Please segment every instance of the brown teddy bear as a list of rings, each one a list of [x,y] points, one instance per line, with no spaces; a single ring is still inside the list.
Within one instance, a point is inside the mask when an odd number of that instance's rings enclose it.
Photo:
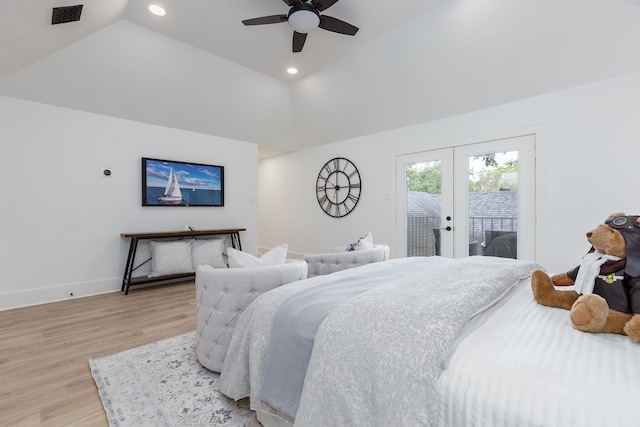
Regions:
[[[616,213],[585,235],[593,247],[579,266],[566,273],[555,274],[551,277],[541,270],[535,270],[532,274],[531,283],[535,301],[541,304],[570,310],[571,323],[576,329],[587,332],[601,332],[627,335],[635,341],[640,341],[640,216],[627,216],[623,213]],[[554,286],[574,286],[574,290],[558,290]]]

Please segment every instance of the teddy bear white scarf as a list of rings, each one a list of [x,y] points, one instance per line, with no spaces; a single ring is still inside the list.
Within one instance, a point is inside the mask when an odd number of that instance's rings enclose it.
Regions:
[[[616,256],[603,254],[596,250],[585,255],[582,259],[574,285],[574,290],[580,294],[589,294],[593,293],[596,278],[600,271],[600,267],[606,262],[610,260],[616,261],[622,259]]]

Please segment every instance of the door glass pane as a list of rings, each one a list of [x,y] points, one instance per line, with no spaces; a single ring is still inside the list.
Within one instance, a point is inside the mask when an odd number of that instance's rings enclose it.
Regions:
[[[480,255],[510,258],[517,258],[518,202],[518,150],[500,153],[489,153],[468,157],[469,170],[468,193],[469,255]]]
[[[406,179],[406,256],[426,256],[441,255],[440,239],[442,173],[442,160],[431,161],[408,164],[405,169]]]

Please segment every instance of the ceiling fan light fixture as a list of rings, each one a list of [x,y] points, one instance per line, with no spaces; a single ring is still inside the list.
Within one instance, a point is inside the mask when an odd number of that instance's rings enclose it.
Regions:
[[[291,47],[293,53],[298,53],[302,51],[309,32],[316,28],[340,34],[353,36],[358,32],[358,28],[342,20],[326,15],[320,13],[335,4],[339,0],[311,0],[310,4],[308,0],[284,0],[284,2],[291,7],[287,14],[283,14],[263,16],[255,18],[242,20],[242,23],[246,26],[273,24],[288,22],[293,29],[293,35]]]
[[[295,31],[299,33],[307,33],[314,29],[318,27],[320,20],[318,14],[313,11],[307,10],[297,10],[290,14],[288,18],[288,22]]]

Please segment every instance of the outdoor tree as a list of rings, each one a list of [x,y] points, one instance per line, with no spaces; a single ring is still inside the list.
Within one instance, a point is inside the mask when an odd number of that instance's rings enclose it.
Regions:
[[[513,179],[513,175],[517,174],[518,168],[517,160],[508,160],[501,164],[496,161],[495,154],[480,156],[484,162],[486,168],[476,171],[470,171],[469,188],[469,192],[490,192],[510,190],[517,190],[517,179]]]
[[[517,160],[507,160],[500,164],[496,157],[495,153],[478,156],[473,159],[480,160],[485,165],[479,170],[470,171],[469,188],[469,192],[489,192],[509,190],[517,190],[517,180],[512,178],[518,171],[518,164]],[[424,192],[431,194],[441,194],[441,161],[430,162],[413,164],[407,167],[406,175],[407,179],[407,187],[408,191]]]
[[[406,172],[407,182],[407,189],[410,191],[423,192],[431,194],[441,194],[441,162],[437,162],[433,162],[413,164],[408,167]]]

